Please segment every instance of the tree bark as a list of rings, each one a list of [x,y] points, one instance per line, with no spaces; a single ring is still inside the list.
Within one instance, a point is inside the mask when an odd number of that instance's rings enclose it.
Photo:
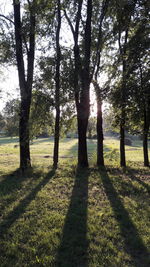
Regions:
[[[92,79],[94,75],[94,79],[93,84],[95,89],[97,100],[97,124],[96,128],[97,132],[97,166],[104,166],[103,144],[103,127],[102,108],[102,94],[101,89],[98,83],[98,77],[100,70],[101,58],[101,54],[103,43],[103,34],[102,29],[103,21],[107,12],[109,5],[110,0],[104,0],[102,3],[102,9],[100,17],[99,28],[98,38],[96,50],[96,55],[92,72]]]
[[[90,78],[90,65],[91,43],[91,29],[92,7],[92,0],[87,0],[86,21],[85,25],[84,42],[84,55],[83,60],[81,60],[80,51],[78,43],[79,35],[79,30],[81,18],[83,0],[79,0],[78,3],[78,9],[74,28],[71,22],[65,11],[65,15],[73,35],[74,41],[74,61],[75,65],[74,76],[74,88],[76,108],[77,112],[78,134],[78,166],[87,168],[88,164],[87,142],[86,138],[90,107],[89,100]]]
[[[143,135],[143,150],[144,162],[144,166],[147,167],[149,166],[149,162],[148,149],[148,137],[149,125],[148,127],[149,123],[148,125],[147,114],[145,106],[144,109],[144,120]]]
[[[30,25],[29,44],[29,48],[27,51],[27,79],[26,77],[24,64],[23,51],[23,46],[22,25],[20,13],[20,3],[19,1],[13,0],[14,14],[15,37],[16,49],[16,56],[18,72],[20,91],[21,98],[20,111],[19,133],[20,149],[20,169],[23,171],[28,168],[31,167],[30,150],[29,143],[29,118],[31,101],[32,93],[33,73],[34,67],[34,63],[35,41],[35,20],[34,7],[29,6],[30,12]]]
[[[20,118],[19,125],[19,132],[20,150],[20,169],[24,170],[30,167],[31,167],[30,151],[29,144],[29,119],[30,103],[30,99],[26,98],[21,100]]]
[[[60,0],[58,0],[57,3],[57,10],[58,22],[56,34],[56,72],[55,80],[56,84],[55,97],[56,113],[55,124],[54,145],[53,163],[53,167],[56,169],[58,164],[59,150],[59,145],[60,127],[60,69],[61,53],[59,41],[60,37],[61,19],[61,13]]]
[[[140,60],[139,61],[140,78],[142,92],[143,92],[144,99],[143,100],[143,117],[144,121],[143,128],[143,152],[144,162],[144,166],[147,167],[149,166],[149,162],[148,147],[148,137],[150,122],[150,108],[149,103],[150,105],[149,95],[146,91],[144,87],[143,73],[142,66]]]
[[[87,141],[86,138],[88,123],[90,108],[89,89],[90,91],[90,65],[91,45],[91,29],[92,9],[92,0],[88,0],[87,3],[87,14],[85,30],[84,45],[84,57],[83,70],[81,76],[81,85],[80,102],[77,106],[78,126],[78,137],[79,135],[78,144],[78,165],[81,167],[87,167],[88,165]]]
[[[97,166],[104,166],[104,162],[103,147],[103,138],[104,140],[103,133],[103,126],[102,109],[102,102],[99,97],[97,100]]]
[[[126,53],[128,37],[128,27],[125,33],[125,40],[122,48],[121,41],[121,33],[119,29],[119,40],[118,38],[119,43],[119,47],[120,53],[122,60],[122,68],[123,66],[122,73],[122,77],[121,94],[121,110],[120,127],[120,166],[122,167],[126,167],[125,147],[125,132],[126,114],[126,110],[125,112],[126,104],[126,91],[127,87],[126,85],[127,81],[126,74],[127,67],[126,65],[126,61],[125,56],[126,58]]]
[[[126,163],[125,152],[125,131],[124,126],[125,128],[125,123],[124,112],[122,111],[121,121],[120,126],[120,166],[122,167],[126,167]]]
[[[78,166],[81,167],[88,167],[88,162],[87,145],[86,134],[87,132],[88,118],[85,118],[81,116],[78,116]]]

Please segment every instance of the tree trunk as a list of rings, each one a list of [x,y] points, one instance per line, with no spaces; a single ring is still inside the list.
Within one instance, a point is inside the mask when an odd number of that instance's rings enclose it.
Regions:
[[[126,163],[125,152],[125,131],[124,127],[125,123],[124,116],[122,113],[122,116],[120,126],[120,166],[122,167],[126,167]]]
[[[20,167],[23,171],[24,170],[28,168],[31,167],[30,153],[29,144],[29,118],[30,102],[27,97],[27,99],[23,100],[21,100],[20,118],[19,127],[19,132],[20,150]]]
[[[104,162],[103,149],[103,127],[102,110],[102,101],[101,103],[100,99],[97,99],[97,166],[104,166]]]
[[[88,0],[87,3],[87,15],[85,28],[84,43],[84,61],[83,70],[81,76],[81,84],[80,103],[78,104],[79,110],[79,112],[77,112],[78,120],[78,132],[79,138],[78,157],[78,166],[84,167],[88,167],[88,163],[87,142],[86,138],[88,123],[90,107],[89,91],[90,89],[90,65],[91,45],[91,29],[92,9],[92,0]]]
[[[33,2],[29,9],[30,9],[30,24],[29,45],[29,49],[26,43],[27,55],[27,79],[26,77],[24,63],[23,50],[23,46],[22,25],[20,11],[20,2],[15,0],[13,0],[14,14],[15,37],[16,52],[16,56],[18,72],[20,91],[21,98],[20,113],[19,131],[20,149],[20,167],[23,171],[28,168],[31,167],[30,152],[29,143],[29,118],[31,101],[32,93],[33,73],[34,67],[34,62],[35,42],[35,23],[34,4],[34,0]]]
[[[74,61],[75,65],[74,76],[74,88],[76,107],[77,111],[78,133],[78,166],[83,167],[87,167],[88,165],[87,145],[86,140],[86,136],[88,123],[89,113],[89,100],[90,78],[90,66],[91,44],[91,30],[92,8],[92,0],[88,0],[87,3],[86,18],[84,38],[84,56],[81,60],[79,45],[78,46],[79,32],[81,17],[83,0],[79,0],[78,3],[78,8],[76,16],[75,28],[72,24],[66,13],[65,14],[67,20],[71,29],[73,35],[74,41]]]
[[[86,135],[87,131],[88,121],[88,116],[82,116],[82,112],[80,108],[79,114],[81,114],[77,116],[78,124],[78,166],[81,167],[88,167],[88,161],[87,144]]]
[[[143,148],[144,162],[144,166],[147,167],[149,166],[149,162],[148,149],[148,130],[149,130],[147,118],[147,113],[145,107],[144,110],[144,120],[143,135]]]
[[[59,41],[60,36],[61,20],[61,13],[60,0],[58,0],[57,3],[57,10],[58,22],[56,34],[56,58],[56,73],[55,80],[56,84],[55,95],[56,115],[55,122],[55,126],[54,143],[54,147],[53,162],[53,166],[56,170],[58,163],[59,149],[59,145],[60,127],[60,69],[61,53]]]
[[[60,111],[59,106],[56,110],[55,126],[55,130],[54,141],[54,150],[53,161],[53,165],[56,170],[57,168],[58,163],[59,151],[59,144],[60,128]]]

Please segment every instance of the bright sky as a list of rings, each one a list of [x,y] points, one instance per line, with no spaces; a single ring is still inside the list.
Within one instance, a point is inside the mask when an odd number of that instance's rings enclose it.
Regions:
[[[15,67],[8,67],[7,69],[5,68],[2,69],[2,73],[0,75],[0,108],[0,112],[3,109],[7,101],[11,99],[19,97],[18,82],[18,80],[17,71]]]
[[[16,68],[12,66],[13,67],[1,67],[0,72],[0,111],[4,108],[6,102],[10,99],[11,99],[15,98],[19,96],[19,94],[18,90],[15,89],[18,88],[18,79],[17,72]],[[7,16],[10,11],[11,13],[12,9],[12,1],[10,0],[0,0],[0,14]]]

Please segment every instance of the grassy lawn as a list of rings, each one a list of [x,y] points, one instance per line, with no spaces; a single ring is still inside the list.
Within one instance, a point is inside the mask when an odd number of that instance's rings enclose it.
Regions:
[[[150,242],[150,173],[148,168],[142,167],[143,161],[141,142],[134,142],[132,147],[126,146],[127,161],[128,165],[126,170],[119,168],[119,154],[118,150],[119,144],[117,140],[109,139],[105,139],[105,158],[106,168],[99,169],[95,166],[96,158],[96,141],[88,141],[88,147],[90,162],[90,167],[86,170],[79,170],[76,168],[77,148],[77,139],[67,139],[61,140],[60,149],[60,167],[56,172],[52,169],[53,139],[38,139],[33,142],[31,149],[33,169],[22,177],[17,169],[19,165],[19,150],[17,137],[13,139],[7,138],[0,138],[0,255],[0,267],[11,267],[15,266],[22,267],[27,266],[96,267],[100,266],[105,267],[150,267],[150,261],[149,254]]]

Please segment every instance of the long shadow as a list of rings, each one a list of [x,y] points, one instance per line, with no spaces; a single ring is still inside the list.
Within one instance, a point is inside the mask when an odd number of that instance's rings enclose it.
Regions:
[[[141,174],[141,172],[136,170],[129,167],[127,167],[124,169],[117,168],[111,167],[112,168],[108,168],[107,171],[109,170],[109,173],[116,176],[116,175],[121,177],[125,175],[125,179],[120,179],[121,191],[118,191],[123,195],[130,196],[134,195],[139,197],[141,195],[143,198],[143,193],[147,195],[148,196],[147,192],[148,193],[149,193],[150,187],[149,185],[135,176],[136,172],[137,174]],[[143,186],[146,190],[144,193],[143,190],[132,183],[130,183],[130,180],[136,181]]]
[[[133,173],[133,170],[132,169],[128,167],[127,171],[128,171],[129,178],[134,181],[138,182],[140,184],[146,189],[149,194],[150,192],[150,186],[146,183],[140,179],[136,177]]]
[[[145,246],[134,224],[130,218],[128,211],[126,210],[119,197],[105,169],[101,170],[99,170],[102,182],[103,182],[104,187],[111,206],[114,212],[114,215],[119,225],[121,234],[124,239],[125,248],[127,252],[132,258],[133,262],[133,266],[140,267],[146,267],[150,266],[150,262],[148,249]]]
[[[51,170],[38,185],[36,185],[28,195],[20,201],[18,205],[7,215],[0,225],[0,237],[3,238],[3,237],[7,232],[13,223],[25,212],[26,208],[30,203],[36,196],[39,191],[45,186],[54,175],[55,174],[55,170]]]
[[[26,180],[26,181],[30,179],[30,181],[32,181],[31,176],[32,178],[39,177],[42,173],[39,171],[33,171],[32,169],[25,174],[23,175],[21,174],[19,169],[16,169],[16,170],[12,172],[5,175],[1,175],[2,179],[0,182],[0,194],[2,195],[6,195],[11,193],[11,192],[21,188],[23,182]]]
[[[89,170],[78,170],[75,179],[75,181],[70,202],[64,225],[61,241],[58,251],[56,259],[56,266],[63,267],[79,267],[77,266],[88,267],[87,256],[87,252],[88,244],[86,235],[87,233],[87,216],[88,194],[88,182]]]
[[[0,209],[0,213],[4,214],[5,209],[8,209],[9,206],[13,204],[12,203],[16,201],[16,197],[19,198],[24,195],[26,195],[26,192],[30,189],[28,188],[32,188],[36,180],[42,176],[42,171],[31,169],[25,172],[23,176],[18,168],[13,172],[9,173],[6,175],[2,175],[2,181],[0,181],[0,196],[2,197],[1,202]]]

